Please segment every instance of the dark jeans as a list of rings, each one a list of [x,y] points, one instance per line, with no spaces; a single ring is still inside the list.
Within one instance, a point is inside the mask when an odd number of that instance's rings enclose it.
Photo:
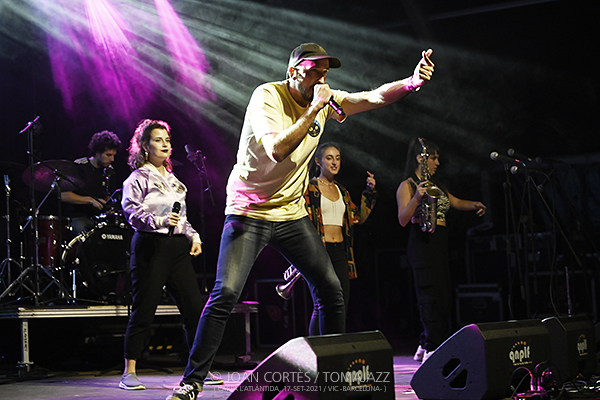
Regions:
[[[320,334],[343,333],[345,324],[344,304],[341,287],[328,255],[316,230],[308,217],[292,221],[274,222],[227,214],[222,235],[215,284],[202,314],[183,379],[183,383],[203,382],[221,342],[225,326],[233,308],[237,302],[253,265],[261,251],[268,245],[272,246],[300,271],[308,283],[312,296],[319,305]]]
[[[147,335],[165,286],[168,292],[174,300],[182,316],[188,346],[192,344],[202,309],[202,300],[200,291],[191,261],[189,240],[184,235],[175,235],[170,238],[164,234],[136,232],[133,236],[131,243],[131,255],[130,270],[133,300],[131,312],[125,338],[124,355],[126,359],[139,359],[146,344]]]
[[[326,250],[332,262],[336,275],[340,281],[342,287],[344,300],[345,310],[347,316],[350,291],[350,283],[348,263],[346,250],[344,242],[338,243],[332,243],[326,242]],[[309,336],[320,335],[319,316],[319,306],[315,301],[309,328]]]

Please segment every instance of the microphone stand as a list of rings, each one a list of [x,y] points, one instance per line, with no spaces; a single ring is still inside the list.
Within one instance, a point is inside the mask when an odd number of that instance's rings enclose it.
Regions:
[[[214,208],[215,204],[211,189],[211,185],[209,180],[205,162],[204,163],[205,157],[199,149],[193,152],[186,146],[187,158],[196,168],[198,172],[198,178],[200,182],[200,212],[199,210],[200,218],[200,234],[201,238],[205,238],[205,192],[208,192],[210,196],[211,204]],[[201,288],[202,292],[205,296],[208,295],[206,265],[205,251],[203,251],[200,256],[202,280],[202,284]]]
[[[552,220],[553,224],[559,231],[573,257],[573,258],[579,269],[583,272],[587,272],[587,276],[591,277],[589,282],[593,282],[593,275],[590,275],[588,271],[584,267],[583,263],[571,243],[558,219],[548,203],[542,192],[542,188],[536,185],[532,177],[528,175],[528,178],[536,189],[536,190],[539,195],[541,200],[548,212]],[[565,266],[565,281],[567,288],[567,313],[570,317],[572,314],[572,302],[569,275],[569,270],[567,266]],[[567,199],[567,203],[572,206],[561,187],[557,180],[561,194]],[[589,286],[585,285],[588,292],[588,296],[591,297]],[[595,308],[595,301],[591,301],[594,308]],[[548,180],[552,179],[548,176],[546,176]],[[594,314],[594,321],[596,317]],[[592,245],[596,248],[594,244]]]
[[[525,207],[525,201],[527,201],[527,214],[521,213],[520,222],[523,227],[523,257],[525,268],[525,284],[524,289],[526,304],[527,316],[532,318],[531,311],[531,296],[529,282],[530,273],[529,270],[529,259],[528,254],[531,254],[531,260],[533,271],[533,290],[536,297],[538,293],[538,276],[536,259],[535,242],[533,223],[531,186],[532,182],[535,185],[525,164],[523,164],[526,173],[526,177],[521,208],[522,212]],[[531,253],[528,252],[528,241],[531,245]]]
[[[511,320],[515,318],[512,306],[513,290],[513,279],[516,279],[511,272],[513,266],[511,258],[513,251],[511,243],[511,225],[512,227],[512,236],[515,248],[514,255],[515,265],[517,270],[516,273],[519,279],[521,296],[523,300],[525,296],[523,280],[521,268],[521,261],[518,252],[518,244],[519,242],[517,224],[515,220],[515,213],[512,195],[513,186],[511,182],[508,163],[504,163],[505,178],[506,180],[503,185],[505,201],[506,251],[506,264],[508,280],[508,307]]]

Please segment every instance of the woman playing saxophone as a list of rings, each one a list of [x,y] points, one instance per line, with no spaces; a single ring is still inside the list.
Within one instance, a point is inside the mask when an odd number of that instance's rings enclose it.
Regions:
[[[463,211],[476,211],[478,216],[484,215],[487,206],[478,201],[463,200],[453,196],[443,185],[432,183],[432,178],[440,164],[438,146],[421,138],[415,138],[409,146],[405,171],[405,179],[400,185],[396,193],[399,223],[404,227],[411,223],[407,248],[409,262],[413,271],[415,287],[423,331],[420,338],[420,343],[414,359],[423,362],[450,335],[451,294],[451,281],[448,257],[448,234],[446,228],[446,214],[451,207]],[[427,217],[436,224],[432,229],[423,229],[421,223],[425,213],[420,209],[424,208],[423,199],[427,196],[426,191],[432,187],[440,188],[435,204],[435,216]],[[423,179],[426,172],[430,175]]]

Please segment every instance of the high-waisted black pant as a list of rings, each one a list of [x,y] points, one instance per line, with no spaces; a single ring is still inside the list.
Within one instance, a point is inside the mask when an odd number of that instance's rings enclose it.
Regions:
[[[164,286],[175,302],[182,316],[186,339],[189,347],[193,343],[203,304],[196,276],[191,261],[189,240],[183,235],[175,235],[170,238],[163,234],[140,232],[136,232],[133,236],[131,243],[131,255],[130,270],[132,290],[132,309],[126,333],[124,347],[124,355],[126,359],[139,359],[146,344],[147,333],[154,318],[157,306],[160,301]]]

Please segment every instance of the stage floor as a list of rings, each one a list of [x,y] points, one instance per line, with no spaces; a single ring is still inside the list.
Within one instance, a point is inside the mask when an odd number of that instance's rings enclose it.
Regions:
[[[146,386],[147,390],[126,391],[118,388],[121,371],[115,371],[107,375],[95,376],[99,371],[83,372],[51,372],[48,376],[35,379],[19,380],[15,378],[5,377],[0,382],[0,399],[55,400],[77,399],[82,400],[141,399],[163,400],[170,394],[173,387],[178,385],[183,371],[182,367],[174,369],[172,374],[168,374],[145,369],[138,371],[138,377]],[[233,391],[252,370],[228,368],[225,369],[214,369],[213,372],[221,376],[225,381],[224,385],[206,386],[201,395],[202,400],[223,400],[228,398]],[[409,383],[413,374],[420,364],[408,356],[395,356],[394,364],[395,399],[412,400],[417,398]],[[259,361],[254,354],[253,361]]]

